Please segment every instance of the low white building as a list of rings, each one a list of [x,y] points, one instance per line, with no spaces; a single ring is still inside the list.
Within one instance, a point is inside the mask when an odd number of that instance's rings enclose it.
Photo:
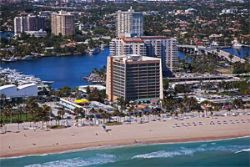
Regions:
[[[74,111],[75,108],[80,108],[85,109],[83,107],[79,105],[74,103],[69,100],[62,98],[60,98],[60,100],[58,104],[63,107],[71,111]]]
[[[91,89],[104,90],[106,89],[106,87],[101,85],[82,85],[84,86],[80,86],[79,85],[78,90],[83,92],[86,93],[87,93],[87,88],[89,87]]]
[[[31,35],[29,36],[33,36],[37,38],[46,37],[47,36],[47,32],[42,30],[38,30],[40,31],[25,31],[25,33]]]
[[[19,86],[13,85],[15,84],[5,85],[0,87],[0,95],[4,95],[8,98],[13,98],[22,97],[20,98],[26,97],[30,97],[37,96],[38,94],[38,89],[37,85],[32,83],[33,84],[27,84]]]

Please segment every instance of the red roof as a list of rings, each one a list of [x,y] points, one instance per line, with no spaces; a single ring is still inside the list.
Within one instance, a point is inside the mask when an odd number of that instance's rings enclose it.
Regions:
[[[167,37],[165,36],[142,36],[141,39],[167,39]]]
[[[129,43],[143,43],[143,40],[140,38],[123,38],[123,41]]]

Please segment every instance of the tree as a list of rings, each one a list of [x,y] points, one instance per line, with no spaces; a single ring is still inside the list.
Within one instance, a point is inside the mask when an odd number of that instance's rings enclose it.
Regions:
[[[206,100],[202,102],[201,103],[201,107],[205,112],[206,117],[207,115],[207,111],[210,111],[210,113],[213,109],[215,104],[212,102]]]
[[[231,53],[229,56],[230,61],[232,61],[233,57],[233,55]]]
[[[167,90],[169,87],[169,80],[167,79],[163,79],[163,86],[164,90]]]
[[[188,98],[186,95],[183,100],[183,103],[185,107],[185,112],[189,112],[195,110],[199,110],[200,108],[200,106],[195,98],[193,97]]]
[[[65,109],[64,108],[60,108],[58,111],[58,113],[57,113],[59,121],[62,119],[64,119],[65,111]]]
[[[19,128],[19,124],[23,122],[22,118],[21,120],[21,116],[22,116],[24,112],[22,111],[24,110],[23,106],[18,106],[17,112],[18,116],[17,122],[18,130],[19,132],[20,126]]]
[[[52,111],[51,107],[47,105],[43,105],[42,108],[42,110],[40,114],[40,118],[42,121],[42,125],[43,123],[44,122],[48,122],[50,120],[50,116]],[[47,127],[47,124],[46,125]]]
[[[117,100],[117,104],[121,107],[121,111],[123,111],[126,107],[126,103],[127,105],[126,99],[125,101],[123,97],[119,97]]]
[[[176,102],[178,101],[172,98],[173,97],[170,97],[163,99],[162,105],[163,103],[163,109],[164,107],[165,111],[170,112],[172,112],[176,110],[178,102]]]
[[[92,90],[88,95],[88,99],[91,101],[97,101],[103,103],[106,97],[106,93],[105,90],[99,90],[95,88],[93,89]]]
[[[77,116],[75,118],[77,123],[78,123],[79,117],[79,115],[84,116],[83,109],[81,108],[76,107],[73,112],[75,112],[73,113]]]
[[[36,103],[34,99],[29,99],[26,101],[26,105],[25,109],[27,112],[27,113],[31,115],[32,122],[33,122],[37,121],[34,119],[36,119],[35,117],[39,109],[38,110],[39,106],[37,102]],[[30,125],[31,127],[31,123],[30,121]]]
[[[4,118],[5,121],[3,122],[3,126],[4,124],[5,125],[5,128],[4,134],[5,133],[7,132],[7,124],[6,126],[5,123],[6,119],[7,121],[7,118],[9,118],[9,122],[12,122],[12,106],[8,104],[4,109],[3,112],[3,114],[5,118]]]
[[[117,109],[116,108],[112,114],[112,116],[116,116],[119,117],[119,123],[121,120],[120,119],[121,117],[125,117],[125,114],[122,112],[121,112]]]
[[[65,87],[59,89],[56,93],[57,96],[62,97],[66,97],[70,96],[71,92],[72,91],[70,87],[65,86]]]
[[[244,103],[242,99],[234,99],[233,102],[233,104],[236,109],[239,108],[244,108]]]

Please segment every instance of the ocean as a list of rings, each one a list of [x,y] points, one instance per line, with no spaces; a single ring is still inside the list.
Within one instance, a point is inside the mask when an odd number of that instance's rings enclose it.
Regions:
[[[246,138],[240,138],[216,141],[183,143],[173,144],[163,144],[141,145],[112,148],[102,148],[89,150],[85,150],[61,153],[37,155],[16,158],[0,159],[0,167],[250,167],[250,137]]]

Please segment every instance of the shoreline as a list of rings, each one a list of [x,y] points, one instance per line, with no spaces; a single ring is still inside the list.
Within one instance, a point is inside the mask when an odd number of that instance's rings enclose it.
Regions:
[[[63,57],[78,56],[90,56],[86,50],[85,52],[81,53],[60,53],[48,55],[45,55],[35,56],[30,59],[24,59],[17,57],[13,57],[18,59],[15,60],[13,61],[5,61],[1,59],[0,58],[0,63],[10,63],[22,61],[28,61],[42,58],[47,57]],[[245,48],[249,48],[250,50],[250,45],[246,45],[242,46],[243,50]],[[235,49],[231,46],[227,47],[222,49],[222,50],[225,49]],[[105,48],[109,49],[109,46],[107,46],[103,48],[107,49]],[[235,55],[237,57],[244,58],[242,57]],[[99,53],[98,53],[99,55],[102,51]]]
[[[24,59],[16,57],[14,58],[19,58],[13,61],[5,61],[1,59],[0,60],[1,63],[10,63],[24,61],[30,61],[43,58],[50,57],[63,57],[78,56],[90,56],[86,53],[69,53],[65,54],[58,54],[46,55],[33,57],[29,59]]]
[[[57,129],[46,131],[38,129],[34,133],[34,130],[22,130],[18,133],[14,133],[16,129],[16,124],[9,125],[8,129],[12,131],[12,133],[0,134],[0,158],[8,158],[20,156],[30,156],[42,154],[49,154],[65,152],[72,152],[91,149],[96,149],[133,146],[151,144],[173,144],[191,142],[204,142],[218,140],[232,139],[242,137],[250,137],[250,131],[249,127],[250,123],[250,115],[243,115],[241,116],[232,116],[212,118],[190,118],[182,121],[178,120],[160,121],[153,121],[148,123],[142,124],[135,123],[131,124],[126,124],[114,126],[109,126],[110,132],[104,131],[102,127],[98,126],[73,127],[62,129]],[[197,125],[174,127],[175,123],[179,125],[192,123],[194,122],[202,122],[204,125]],[[229,122],[226,124],[217,124],[213,125],[209,124],[211,121],[215,122]]]
[[[1,59],[0,60],[1,63],[10,63],[22,61],[28,61],[42,58],[47,57],[63,57],[78,56],[96,56],[94,55],[89,55],[88,51],[86,51],[82,53],[77,52],[75,53],[58,53],[49,55],[45,55],[33,56],[32,58],[28,59],[23,59],[19,57],[13,57],[17,59],[16,60],[10,61],[5,61]],[[109,47],[104,47],[104,49],[109,49]],[[100,50],[102,51],[95,55],[101,54],[99,53],[103,52],[103,50]]]
[[[134,143],[136,142],[130,143],[131,142],[120,144],[106,144],[99,146],[89,146],[78,148],[79,147],[75,148],[74,147],[67,149],[59,149],[61,148],[51,150],[50,152],[44,151],[38,151],[27,153],[21,153],[11,154],[0,156],[0,160],[9,159],[13,159],[26,157],[35,156],[46,156],[52,154],[60,154],[76,152],[92,150],[105,149],[111,149],[127,147],[145,146],[148,145],[153,145],[170,144],[168,145],[175,144],[183,144],[194,143],[207,142],[211,142],[231,140],[245,138],[250,138],[250,136],[249,135],[245,136],[231,136],[219,137],[199,138],[190,139],[170,140],[155,140],[143,142]]]

